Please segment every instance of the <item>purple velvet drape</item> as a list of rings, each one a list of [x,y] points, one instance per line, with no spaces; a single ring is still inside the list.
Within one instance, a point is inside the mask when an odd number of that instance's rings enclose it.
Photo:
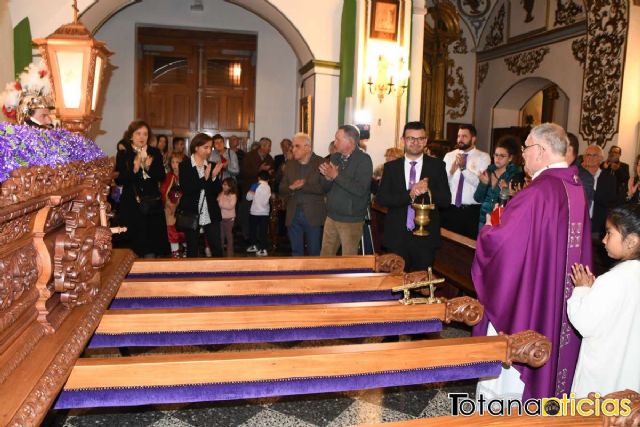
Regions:
[[[112,389],[70,390],[61,392],[53,408],[59,409],[128,406],[230,400],[289,395],[346,391],[384,387],[421,384],[496,376],[500,374],[501,362],[493,361],[459,366],[451,366],[423,369],[374,373],[336,377],[297,378],[269,381],[150,387],[139,387]]]

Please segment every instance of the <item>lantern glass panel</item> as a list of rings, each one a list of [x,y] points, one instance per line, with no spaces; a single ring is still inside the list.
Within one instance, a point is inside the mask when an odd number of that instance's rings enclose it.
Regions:
[[[99,56],[97,56],[96,59],[94,75],[93,83],[92,100],[92,105],[91,110],[94,111],[96,110],[98,94],[99,84],[100,86],[100,80],[102,68],[102,58]]]
[[[63,100],[65,108],[79,108],[81,99],[83,75],[82,77],[84,53],[80,52],[65,51],[58,51],[56,54],[58,64],[63,95]]]

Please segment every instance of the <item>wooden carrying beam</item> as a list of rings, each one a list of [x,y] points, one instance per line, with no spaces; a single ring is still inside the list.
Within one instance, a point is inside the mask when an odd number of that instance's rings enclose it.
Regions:
[[[265,295],[276,295],[300,293],[319,293],[353,291],[376,291],[389,290],[404,283],[402,275],[392,275],[381,273],[353,273],[347,274],[281,276],[264,276],[204,279],[199,278],[175,279],[164,278],[154,279],[126,279],[122,284],[115,298],[197,297],[210,296]]]
[[[385,255],[363,256],[327,257],[271,257],[267,259],[255,258],[224,258],[220,259],[176,260],[169,262],[162,260],[139,260],[135,262],[130,272],[130,276],[144,275],[218,273],[251,273],[260,274],[260,272],[288,272],[307,271],[322,272],[334,270],[382,272],[401,274],[404,268],[404,261],[399,256],[391,254]]]
[[[157,387],[282,380],[297,378],[332,377],[453,366],[496,361],[508,364],[515,362],[525,363],[535,367],[547,362],[550,350],[550,343],[545,337],[532,331],[525,331],[511,336],[477,337],[391,343],[347,345],[297,349],[242,352],[160,355],[119,358],[91,358],[78,360],[63,390],[111,389]]]
[[[483,308],[476,300],[468,297],[461,297],[440,304],[402,305],[395,301],[303,305],[291,306],[215,307],[180,309],[126,310],[111,310],[105,313],[96,331],[97,334],[119,334],[136,333],[262,329],[297,328],[409,321],[434,319],[447,322],[460,321],[472,326],[482,318]]]

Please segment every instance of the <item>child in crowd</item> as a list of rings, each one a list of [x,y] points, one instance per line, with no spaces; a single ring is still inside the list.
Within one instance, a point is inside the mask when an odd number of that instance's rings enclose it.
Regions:
[[[606,234],[603,240],[608,256],[621,261],[609,271],[596,279],[588,267],[578,264],[572,266],[573,272],[571,276],[575,286],[572,296],[568,301],[567,313],[570,321],[583,338],[571,391],[578,397],[586,397],[589,392],[597,392],[603,395],[613,392],[627,389],[640,390],[640,295],[640,204],[619,206],[611,210],[606,222]]]
[[[222,186],[222,191],[218,196],[217,200],[221,211],[222,220],[221,221],[221,238],[223,248],[226,240],[226,253],[228,257],[233,257],[234,253],[234,241],[232,232],[235,219],[235,209],[237,201],[237,186],[235,180],[230,177],[223,179]]]
[[[161,185],[160,191],[164,205],[168,236],[169,241],[173,258],[179,258],[184,255],[185,233],[177,231],[175,225],[176,221],[175,214],[178,204],[182,195],[182,191],[180,187],[179,176],[179,166],[184,157],[183,153],[173,153],[170,157],[170,170],[166,175],[165,179]]]
[[[267,256],[267,230],[270,211],[270,207],[269,203],[271,195],[270,187],[268,182],[270,174],[266,171],[259,171],[257,186],[253,184],[246,196],[247,201],[252,201],[250,209],[250,218],[249,223],[250,227],[250,242],[251,246],[246,251],[250,253],[255,252],[257,256]]]

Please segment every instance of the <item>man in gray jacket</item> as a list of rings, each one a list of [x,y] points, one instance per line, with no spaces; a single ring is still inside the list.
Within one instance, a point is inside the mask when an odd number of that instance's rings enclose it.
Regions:
[[[325,159],[313,153],[310,137],[303,133],[298,133],[292,139],[292,151],[293,159],[287,162],[279,186],[279,192],[281,196],[287,199],[286,223],[293,256],[304,256],[305,236],[307,241],[307,254],[313,256],[319,256],[322,233],[322,227],[326,218],[326,211],[325,194],[322,184],[324,178],[320,175],[319,168]]]
[[[318,170],[325,177],[322,181],[324,189],[327,193],[327,218],[324,225],[323,239],[321,252],[321,256],[335,256],[338,248],[342,245],[342,255],[356,255],[359,242],[362,236],[363,225],[370,199],[370,188],[373,169],[371,158],[363,151],[358,148],[359,142],[359,132],[356,127],[349,125],[344,125],[339,127],[335,135],[335,144],[336,152],[330,157],[330,161],[321,165]]]

